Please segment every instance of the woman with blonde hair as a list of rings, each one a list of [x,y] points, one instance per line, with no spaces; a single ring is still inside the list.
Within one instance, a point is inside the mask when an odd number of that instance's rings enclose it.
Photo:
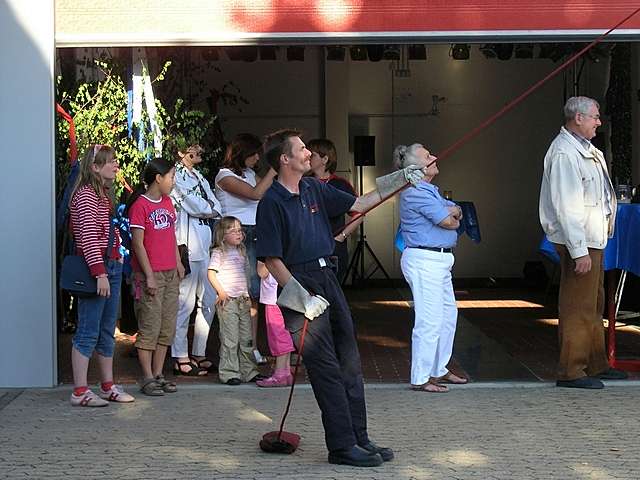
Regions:
[[[114,208],[109,191],[118,171],[118,164],[114,150],[111,146],[95,144],[90,146],[80,162],[80,170],[70,203],[70,222],[76,254],[83,256],[91,273],[97,280],[96,296],[78,297],[78,326],[73,340],[72,361],[74,389],[70,399],[72,406],[99,407],[108,405],[109,401],[127,403],[135,399],[113,382],[113,356],[115,344],[114,336],[119,303],[123,259],[119,252],[120,242],[119,230],[111,221]],[[102,381],[97,396],[88,386],[87,374],[90,359],[95,352]]]

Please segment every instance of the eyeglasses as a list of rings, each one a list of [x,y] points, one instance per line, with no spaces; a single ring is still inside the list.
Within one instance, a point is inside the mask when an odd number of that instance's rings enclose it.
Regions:
[[[584,113],[580,113],[580,115],[584,116],[589,117],[595,120],[599,120],[601,119],[600,115],[592,115]]]
[[[227,229],[225,232],[225,234],[242,234],[243,232],[242,228],[230,228],[232,229]]]

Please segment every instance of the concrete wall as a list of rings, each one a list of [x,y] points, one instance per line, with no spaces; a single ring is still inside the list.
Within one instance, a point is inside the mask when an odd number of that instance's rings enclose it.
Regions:
[[[538,259],[537,246],[541,238],[537,209],[543,155],[562,123],[564,81],[561,75],[550,82],[440,165],[441,174],[434,181],[444,190],[452,190],[454,199],[473,201],[477,207],[483,238],[482,243],[474,244],[466,236],[461,238],[456,255],[455,275],[459,277],[520,277],[525,260]],[[365,167],[365,190],[374,187],[373,178],[391,170],[391,154],[395,144],[420,142],[436,153],[443,150],[557,66],[550,61],[537,59],[488,60],[474,46],[469,61],[457,61],[450,58],[448,45],[428,47],[428,61],[411,61],[411,76],[406,78],[393,77],[387,62],[349,62],[349,115],[368,120],[370,134],[376,136],[377,167]],[[371,213],[367,221],[368,240],[383,264],[399,277],[399,253],[391,247],[398,220],[397,206],[391,201]],[[580,92],[602,98],[604,77],[603,68],[586,63]],[[438,105],[439,115],[430,115],[434,95],[447,98]],[[329,103],[334,91],[328,89],[327,98]],[[339,156],[350,156],[344,148]]]
[[[241,95],[247,98],[249,104],[238,107],[222,105],[220,109],[223,130],[227,139],[240,132],[250,132],[260,136],[282,127],[293,127],[302,130],[306,138],[312,138],[320,135],[323,129],[322,113],[324,100],[322,93],[323,76],[322,72],[323,56],[323,48],[306,47],[304,61],[285,61],[286,49],[278,48],[278,61],[264,61],[248,62],[222,60],[216,63],[220,71],[205,74],[206,83],[220,87],[230,80],[237,86]]]
[[[0,387],[39,386],[53,386],[56,382],[54,248],[54,193],[54,123],[53,67],[54,53],[54,2],[38,0],[7,0],[0,3],[0,28],[3,40],[0,56],[0,155],[3,160],[0,200],[3,210],[2,226],[0,230],[0,264],[2,268],[3,283],[0,294]]]
[[[403,78],[394,76],[389,62],[354,62],[347,59],[343,62],[325,62],[322,48],[306,47],[305,62],[288,62],[281,47],[277,61],[233,62],[224,59],[217,63],[221,72],[211,72],[206,81],[219,86],[231,79],[249,101],[240,112],[234,107],[222,108],[223,128],[228,139],[242,130],[260,135],[285,125],[303,128],[307,139],[319,135],[324,127],[328,137],[337,144],[340,173],[356,185],[358,178],[349,149],[350,133],[376,135],[376,167],[364,167],[365,191],[374,188],[374,178],[392,170],[391,155],[394,145],[401,143],[422,142],[436,153],[443,150],[557,66],[548,59],[487,60],[474,45],[469,61],[457,61],[450,58],[448,45],[428,46],[428,61],[411,61],[411,77]],[[480,244],[475,244],[462,236],[456,255],[455,275],[459,277],[519,277],[526,260],[538,260],[537,246],[542,234],[538,221],[538,198],[543,156],[562,123],[565,80],[561,75],[551,81],[479,136],[441,164],[441,173],[436,180],[443,190],[452,190],[455,199],[473,201],[478,211],[483,239]],[[366,224],[367,240],[392,277],[400,277],[399,254],[392,246],[398,222],[397,202],[391,199],[369,215]],[[580,92],[602,99],[608,79],[606,65],[587,63],[580,81]],[[432,115],[433,95],[446,98],[438,104],[439,114]],[[572,93],[572,69],[567,71],[567,93]],[[322,81],[326,95],[322,99]]]

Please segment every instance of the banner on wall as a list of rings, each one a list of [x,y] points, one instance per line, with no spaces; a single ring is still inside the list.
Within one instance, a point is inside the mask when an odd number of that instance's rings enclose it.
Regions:
[[[117,45],[211,45],[253,43],[319,43],[323,44],[382,43],[393,41],[445,42],[458,40],[479,41],[492,39],[549,41],[567,39],[593,38],[637,8],[637,0],[503,0],[313,0],[219,0],[212,2],[189,0],[158,2],[150,0],[131,0],[114,10],[103,0],[76,0],[72,2],[56,2],[56,46]],[[640,33],[640,19],[636,18],[612,35],[611,39],[636,39]]]

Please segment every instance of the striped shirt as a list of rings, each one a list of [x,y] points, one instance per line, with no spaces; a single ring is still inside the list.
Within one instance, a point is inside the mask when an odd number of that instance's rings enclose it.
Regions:
[[[108,244],[110,221],[111,201],[108,196],[99,197],[90,185],[85,185],[76,191],[70,203],[70,224],[77,254],[84,256],[92,276],[106,274],[106,268],[104,264],[104,254]],[[119,258],[120,237],[118,228],[116,226],[113,250],[109,258]]]
[[[215,271],[218,280],[228,295],[233,298],[244,296],[248,296],[247,268],[248,264],[247,258],[241,254],[237,248],[227,247],[224,252],[219,247],[212,250],[209,269]]]

